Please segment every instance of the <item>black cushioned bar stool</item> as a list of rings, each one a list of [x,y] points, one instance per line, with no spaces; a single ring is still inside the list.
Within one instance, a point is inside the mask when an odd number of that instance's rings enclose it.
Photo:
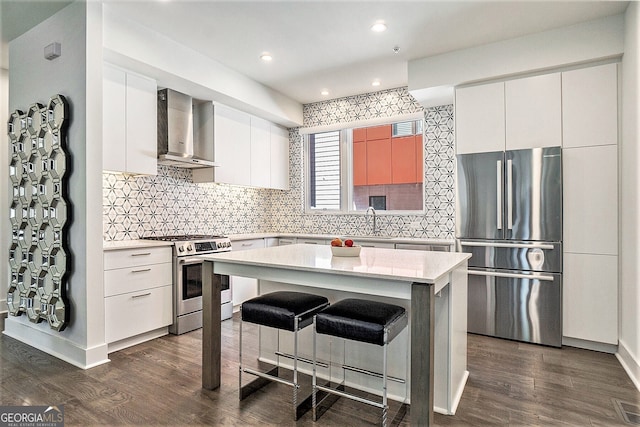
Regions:
[[[403,307],[386,303],[361,299],[349,298],[335,303],[314,317],[313,358],[313,387],[312,396],[313,418],[315,422],[339,397],[344,397],[374,406],[382,409],[382,425],[387,426],[388,405],[387,400],[387,348],[389,343],[407,326],[408,318],[406,311]],[[317,379],[316,340],[318,334],[322,334],[383,346],[382,402],[364,398],[344,391],[344,383],[334,388],[329,385],[319,385]],[[362,373],[378,376],[378,374],[360,369],[356,369]],[[339,396],[327,404],[329,395]]]
[[[287,291],[278,291],[259,296],[244,302],[241,306],[241,316],[239,340],[239,398],[242,400],[258,389],[273,381],[293,386],[293,408],[294,420],[296,420],[311,408],[310,397],[298,404],[298,391],[299,387],[298,376],[298,331],[311,324],[315,314],[329,305],[328,299],[321,296],[306,293]],[[262,372],[244,367],[242,361],[242,322],[248,322],[278,329],[294,332],[293,377],[292,381],[282,378],[278,375],[279,367],[275,367],[266,372]],[[242,376],[243,372],[260,377],[242,387]]]

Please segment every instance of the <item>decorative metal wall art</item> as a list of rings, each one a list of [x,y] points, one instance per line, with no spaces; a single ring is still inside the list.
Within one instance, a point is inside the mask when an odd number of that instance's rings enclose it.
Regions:
[[[68,103],[63,95],[54,95],[46,106],[38,103],[31,105],[25,113],[17,109],[11,114],[8,124],[10,154],[9,177],[12,189],[10,211],[10,218],[12,233],[9,260],[11,276],[7,297],[8,310],[11,315],[20,316],[25,312],[30,321],[37,323],[47,320],[52,329],[61,331],[68,325],[69,307],[66,301],[66,278],[69,262],[66,238],[70,207],[65,194],[67,189],[66,130],[69,118]]]

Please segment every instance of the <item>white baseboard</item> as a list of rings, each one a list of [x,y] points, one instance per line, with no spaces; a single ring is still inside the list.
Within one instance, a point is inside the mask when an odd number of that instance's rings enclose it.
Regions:
[[[623,340],[619,340],[618,351],[615,355],[625,370],[637,389],[640,391],[640,362],[636,356],[631,353]]]
[[[598,342],[567,337],[562,337],[562,345],[567,346],[585,349],[595,351],[607,353],[614,354],[618,351],[618,346],[614,344],[602,343]]]
[[[106,344],[101,345],[88,348],[84,348],[60,335],[54,335],[22,323],[9,316],[5,321],[5,328],[3,333],[8,336],[69,363],[82,369],[87,369],[108,362]]]
[[[108,353],[110,353],[148,341],[163,336],[168,335],[168,327],[164,327],[151,331],[132,337],[108,344]]]

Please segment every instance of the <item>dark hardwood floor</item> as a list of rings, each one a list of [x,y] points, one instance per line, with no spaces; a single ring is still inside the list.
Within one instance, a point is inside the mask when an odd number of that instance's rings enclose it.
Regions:
[[[289,404],[291,388],[274,383],[239,403],[237,396],[237,369],[238,321],[224,321],[223,326],[222,387],[214,392],[201,389],[201,330],[179,336],[167,336],[111,354],[111,362],[89,370],[82,370],[3,335],[0,339],[0,405],[64,405],[66,426],[113,425],[196,425],[241,426],[254,425],[355,426],[376,424],[378,410],[342,399],[315,424],[308,413],[296,423],[292,421]],[[456,416],[435,415],[436,425],[474,426],[497,425],[529,426],[533,425],[602,426],[627,425],[616,407],[618,400],[640,406],[640,395],[613,355],[566,347],[557,349],[470,335],[468,357],[470,376]],[[244,334],[248,351],[255,351],[257,333]],[[408,425],[409,413],[402,424]],[[5,326],[0,317],[0,328]]]

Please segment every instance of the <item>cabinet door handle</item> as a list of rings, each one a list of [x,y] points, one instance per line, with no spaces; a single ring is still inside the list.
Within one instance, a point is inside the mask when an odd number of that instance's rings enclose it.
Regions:
[[[254,244],[250,243],[242,243],[241,246],[244,247],[250,247]]]
[[[134,257],[139,256],[144,256],[151,255],[151,253],[149,252],[145,253],[135,253],[130,255]]]
[[[135,299],[148,296],[151,295],[151,292],[148,292],[148,293],[137,295],[132,296],[132,297],[130,298]]]
[[[133,270],[130,272],[135,273],[146,272],[151,271],[151,268],[147,268],[145,269]]]

